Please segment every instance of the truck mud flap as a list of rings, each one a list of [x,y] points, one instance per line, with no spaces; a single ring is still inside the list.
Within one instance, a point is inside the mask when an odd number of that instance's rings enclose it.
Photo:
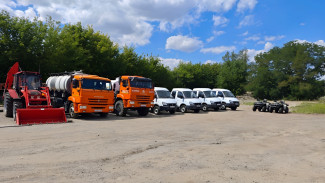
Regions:
[[[17,109],[16,116],[16,123],[19,125],[42,124],[55,123],[63,123],[67,122],[65,112],[63,108],[40,108],[38,109]]]

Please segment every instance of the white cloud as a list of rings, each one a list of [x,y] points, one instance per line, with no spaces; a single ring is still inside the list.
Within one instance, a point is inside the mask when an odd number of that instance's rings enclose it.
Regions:
[[[250,9],[250,10],[254,9],[255,5],[257,4],[257,0],[239,0],[238,4],[237,5],[237,12],[242,12],[246,10],[246,9]]]
[[[275,46],[272,43],[268,42],[267,42],[264,47],[264,49],[260,50],[251,49],[247,49],[247,53],[249,57],[249,61],[251,62],[255,62],[255,61],[254,57],[258,54],[261,53],[266,52],[273,48]]]
[[[237,48],[234,46],[220,46],[218,47],[204,48],[200,50],[200,52],[205,53],[212,53],[219,54],[223,52],[229,51],[233,51]]]
[[[298,25],[302,26],[305,26],[305,23],[302,22]]]
[[[208,60],[203,63],[205,64],[214,64],[218,62],[216,61]]]
[[[295,39],[297,40],[294,40],[298,43],[312,43],[316,44],[320,46],[325,46],[325,41],[323,40],[319,40],[314,42],[310,42],[306,40]]]
[[[254,20],[254,15],[249,15],[245,16],[243,20],[239,23],[239,28],[244,27],[242,26],[246,26],[253,25],[255,23]]]
[[[260,37],[258,36],[251,36],[244,39],[248,41],[249,40],[256,41],[260,39]]]
[[[202,47],[203,42],[197,39],[199,38],[191,38],[187,36],[177,35],[179,36],[172,36],[167,39],[165,47],[166,49],[170,49],[177,50],[185,52],[193,52]]]
[[[177,67],[180,62],[184,62],[186,63],[190,61],[185,61],[181,59],[169,58],[164,58],[160,57],[158,58],[162,61],[161,62],[164,66],[168,66],[172,71],[175,67]]]
[[[214,26],[222,26],[222,27],[226,26],[229,20],[226,18],[221,16],[217,16],[213,15]]]
[[[208,42],[208,43],[212,41],[216,38],[216,36],[219,36],[225,33],[224,31],[213,31],[213,34],[214,36],[212,36],[207,39],[206,38],[206,42]]]
[[[226,12],[228,11],[235,5],[236,1],[237,0],[196,0],[199,12],[207,11],[216,12]],[[186,1],[187,3],[187,0]]]
[[[247,36],[249,32],[247,31],[243,33],[242,32],[241,36]]]
[[[265,41],[269,41],[280,40],[284,38],[286,36],[283,35],[279,35],[281,36],[265,36]]]

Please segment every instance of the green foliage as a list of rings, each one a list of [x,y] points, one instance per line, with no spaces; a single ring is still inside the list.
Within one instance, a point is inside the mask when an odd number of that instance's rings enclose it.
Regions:
[[[318,103],[309,103],[305,102],[301,104],[292,108],[291,111],[295,113],[314,114],[325,114],[325,103],[320,102]]]

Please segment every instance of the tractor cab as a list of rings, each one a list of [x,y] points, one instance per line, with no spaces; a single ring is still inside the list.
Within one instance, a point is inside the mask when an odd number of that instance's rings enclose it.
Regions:
[[[26,72],[18,72],[18,73],[14,75],[13,85],[13,89],[18,90],[23,90],[25,86],[26,88],[27,86],[27,90],[39,90],[41,87],[41,78],[39,73],[33,72],[28,72],[24,71]]]

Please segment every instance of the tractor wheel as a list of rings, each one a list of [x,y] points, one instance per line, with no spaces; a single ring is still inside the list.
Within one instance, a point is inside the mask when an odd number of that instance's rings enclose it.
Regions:
[[[158,106],[154,106],[153,111],[153,112],[155,115],[159,115],[160,113],[160,107]]]
[[[6,93],[4,97],[4,112],[6,117],[13,117],[13,100],[10,95],[9,93]]]
[[[266,106],[264,106],[261,108],[261,112],[266,112]]]
[[[149,108],[141,108],[139,109],[138,110],[138,114],[141,116],[146,116],[149,112]]]
[[[70,117],[75,119],[78,118],[79,115],[77,114],[79,113],[75,113],[74,107],[74,103],[71,103],[69,107],[69,113]]]
[[[207,104],[203,104],[202,106],[202,110],[205,112],[209,111],[208,110],[208,108]]]
[[[235,111],[237,108],[238,107],[231,107],[231,110]]]
[[[200,111],[200,109],[194,109],[194,113],[199,113]]]
[[[184,104],[180,106],[180,111],[183,113],[187,112],[186,104],[185,106]]]
[[[124,105],[122,100],[120,100],[116,102],[115,105],[115,112],[117,116],[125,116],[126,114],[127,109],[124,109]]]
[[[253,111],[255,112],[257,108],[256,106],[253,106]]]
[[[175,110],[170,110],[169,113],[171,114],[175,114]]]
[[[278,112],[282,114],[283,112],[283,107],[280,107],[278,111]]]
[[[17,110],[18,109],[23,108],[23,105],[21,101],[14,101],[13,104],[13,113],[12,113],[15,123],[16,121],[16,116],[17,112],[16,114]]]

